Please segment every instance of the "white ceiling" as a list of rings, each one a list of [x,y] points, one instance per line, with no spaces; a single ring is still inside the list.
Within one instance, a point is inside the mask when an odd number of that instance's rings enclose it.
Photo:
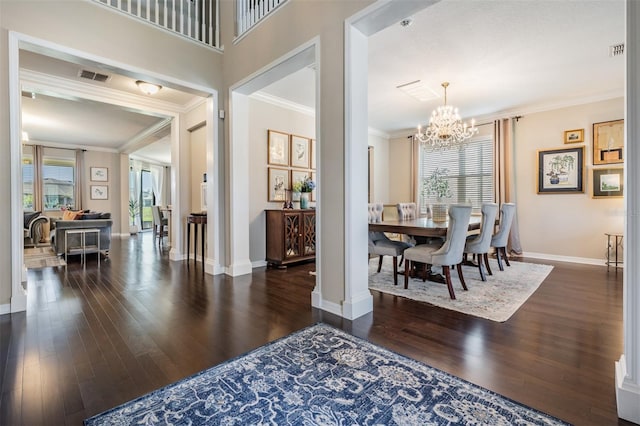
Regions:
[[[369,127],[385,132],[391,135],[426,124],[431,111],[443,103],[441,83],[449,80],[448,102],[458,107],[463,118],[484,118],[542,110],[624,95],[624,56],[613,58],[608,57],[608,46],[624,42],[624,0],[520,0],[444,0],[412,16],[411,26],[394,25],[369,37]],[[133,109],[56,93],[50,86],[46,88],[23,87],[38,92],[35,99],[23,97],[23,127],[31,139],[65,144],[121,150],[131,141],[166,118],[139,108]],[[139,93],[134,81],[141,76],[120,75],[104,66],[57,59],[27,51],[20,51],[20,66],[29,77],[45,75],[60,78],[65,82],[123,94],[129,99],[133,96],[143,101],[150,98]],[[260,91],[270,96],[313,109],[315,105],[315,71],[306,68]],[[164,87],[152,100],[183,109],[201,99],[200,94],[177,88]],[[396,86],[419,79],[439,97],[422,102],[398,90]],[[157,144],[138,154],[150,159],[156,154],[167,160],[168,137],[162,134],[148,137]],[[112,76],[106,84],[81,80],[77,75],[81,68],[107,73]]]

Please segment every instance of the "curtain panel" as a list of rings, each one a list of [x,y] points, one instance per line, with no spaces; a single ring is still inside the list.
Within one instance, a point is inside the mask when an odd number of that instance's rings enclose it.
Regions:
[[[495,183],[494,187],[496,192],[495,196],[496,202],[500,205],[503,203],[516,203],[516,213],[513,220],[508,242],[507,249],[510,254],[519,255],[523,254],[519,233],[516,193],[515,154],[516,145],[515,140],[515,123],[514,119],[509,118],[494,121],[494,151]]]

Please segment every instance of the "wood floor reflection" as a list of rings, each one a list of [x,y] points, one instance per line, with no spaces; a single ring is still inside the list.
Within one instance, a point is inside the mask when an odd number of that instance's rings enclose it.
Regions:
[[[351,322],[309,307],[315,278],[307,273],[315,268],[312,263],[281,269],[258,269],[251,275],[236,277],[203,275],[199,265],[168,261],[168,255],[152,243],[150,233],[127,239],[114,239],[110,257],[98,270],[94,257],[89,256],[86,269],[74,260],[65,268],[28,271],[28,312],[0,316],[0,425],[81,425],[83,419],[265,344],[318,321],[324,321],[380,345],[453,374],[576,425],[603,425],[628,424],[617,419],[614,386],[614,363],[622,352],[622,273],[607,272],[605,267],[558,263],[542,285],[512,318],[502,324],[373,291],[374,313]]]

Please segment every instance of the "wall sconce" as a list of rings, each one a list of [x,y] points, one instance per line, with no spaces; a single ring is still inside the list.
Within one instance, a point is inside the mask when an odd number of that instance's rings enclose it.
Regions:
[[[140,90],[144,93],[148,95],[152,95],[158,92],[162,87],[162,86],[150,83],[141,80],[137,80],[136,83]]]

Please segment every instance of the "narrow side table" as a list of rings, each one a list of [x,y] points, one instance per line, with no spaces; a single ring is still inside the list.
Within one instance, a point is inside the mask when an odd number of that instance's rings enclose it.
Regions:
[[[197,257],[197,247],[198,231],[198,227],[202,227],[201,247],[202,267],[203,273],[205,269],[205,247],[206,233],[207,217],[206,213],[191,213],[187,218],[187,265],[188,267],[190,246],[191,225],[195,226],[194,227],[194,265]]]
[[[619,247],[622,247],[623,234],[619,233],[604,233],[607,237],[607,261],[606,259],[607,271],[612,264],[616,268],[623,267],[623,261],[619,259]],[[614,248],[614,260],[611,260],[611,249]],[[612,239],[614,244],[612,247]]]
[[[80,229],[69,229],[65,231],[65,263],[67,263],[67,258],[68,254],[74,254],[79,253],[81,256],[81,264],[86,265],[86,254],[88,249],[92,252],[97,251],[98,255],[98,266],[100,266],[100,229],[94,228],[82,228]],[[80,246],[70,247],[68,245],[68,234],[80,234]],[[89,246],[86,245],[86,233],[96,233],[96,244]]]

